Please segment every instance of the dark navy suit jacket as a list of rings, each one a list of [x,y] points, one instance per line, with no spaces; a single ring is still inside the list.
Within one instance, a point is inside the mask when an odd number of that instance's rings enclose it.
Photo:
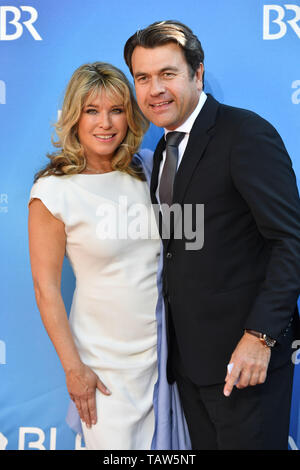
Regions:
[[[187,237],[175,238],[172,232],[169,239],[163,240],[164,250],[163,291],[167,309],[169,340],[169,360],[172,355],[172,343],[175,335],[185,368],[190,378],[199,385],[205,385],[224,382],[230,357],[246,328],[265,333],[278,341],[272,352],[269,368],[278,367],[292,358],[291,344],[299,329],[299,316],[296,304],[300,290],[300,201],[290,158],[278,133],[268,122],[253,112],[220,104],[209,94],[207,99],[192,128],[187,147],[175,178],[173,204],[188,205],[204,204],[204,246],[198,250],[186,250]],[[162,137],[155,151],[151,184],[151,196],[153,204],[157,204],[155,193],[157,187],[159,167],[165,143]],[[173,377],[169,366],[168,379],[172,383]],[[197,224],[195,218],[192,222],[195,229]]]

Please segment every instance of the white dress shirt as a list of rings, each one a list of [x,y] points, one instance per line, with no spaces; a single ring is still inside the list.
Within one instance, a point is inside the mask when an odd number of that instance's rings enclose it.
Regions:
[[[199,98],[198,104],[194,110],[185,122],[176,129],[174,131],[180,132],[184,132],[185,134],[184,138],[183,138],[178,147],[178,157],[177,170],[182,160],[188,141],[191,130],[193,125],[205,102],[208,96],[202,91]],[[158,182],[156,193],[156,197],[159,203],[159,187],[161,176],[166,158],[166,150],[164,150],[163,153],[159,171]],[[165,137],[168,132],[174,132],[165,129]]]

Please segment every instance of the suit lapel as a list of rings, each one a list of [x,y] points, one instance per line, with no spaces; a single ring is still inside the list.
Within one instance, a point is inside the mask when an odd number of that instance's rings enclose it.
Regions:
[[[191,131],[187,146],[180,165],[175,178],[174,185],[174,190],[173,203],[177,203],[181,204],[184,198],[184,196],[196,167],[201,159],[208,144],[214,132],[216,117],[219,104],[211,95],[208,95],[207,99],[194,124]]]
[[[154,153],[153,160],[153,167],[150,185],[150,193],[157,225],[160,235],[162,238],[162,244],[166,247],[168,240],[163,238],[162,233],[162,229],[163,225],[162,216],[159,203],[156,197],[156,192],[158,184],[158,180],[160,165],[162,158],[162,154],[165,148],[166,143],[163,135],[158,144]]]
[[[163,136],[158,143],[153,157],[153,167],[150,184],[150,189],[151,199],[153,204],[158,204],[158,202],[155,194],[156,192],[157,187],[158,183],[158,179],[160,164],[161,163],[163,150],[165,149],[165,141],[164,136]]]

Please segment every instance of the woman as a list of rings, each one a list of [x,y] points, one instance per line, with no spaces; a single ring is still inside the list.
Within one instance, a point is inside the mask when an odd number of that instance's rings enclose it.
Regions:
[[[155,310],[158,295],[156,280],[160,247],[159,236],[153,218],[147,184],[141,168],[133,158],[149,125],[137,107],[130,85],[122,72],[109,64],[97,62],[79,67],[73,75],[67,88],[61,113],[56,129],[59,140],[55,144],[60,150],[51,155],[48,166],[38,173],[30,195],[29,212],[29,237],[31,262],[36,298],[43,322],[58,354],[66,375],[67,388],[80,416],[87,449],[150,449],[154,430],[153,392],[157,377],[157,328]],[[61,272],[65,252],[74,270],[76,282],[69,323],[60,290]],[[137,221],[135,216],[141,206]]]

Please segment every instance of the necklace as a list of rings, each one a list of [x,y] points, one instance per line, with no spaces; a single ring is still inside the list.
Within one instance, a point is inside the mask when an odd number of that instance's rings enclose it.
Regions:
[[[109,172],[113,171],[111,170],[105,171],[101,170],[97,170],[93,168],[91,168],[88,166],[86,166],[85,169],[91,172],[93,172],[97,174],[101,174]]]

